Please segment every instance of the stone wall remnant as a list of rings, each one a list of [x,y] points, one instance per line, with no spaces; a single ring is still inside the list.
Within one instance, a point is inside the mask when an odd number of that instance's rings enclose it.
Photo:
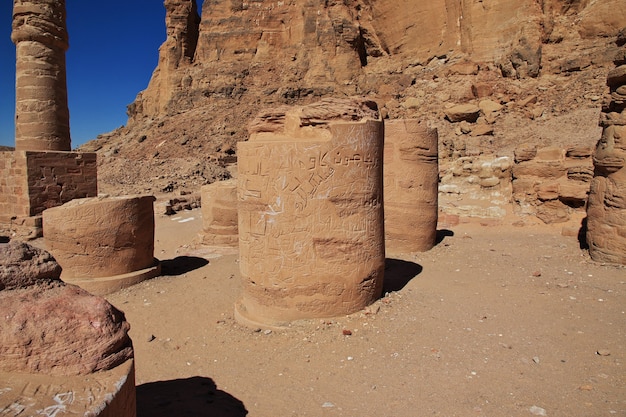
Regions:
[[[46,210],[43,214],[44,238],[47,246],[63,269],[61,277],[65,282],[75,284],[95,294],[102,295],[110,293],[157,275],[160,271],[160,264],[154,257],[154,196],[124,196],[122,197],[104,197],[77,199],[63,205]]]
[[[603,107],[600,124],[603,128],[602,136],[598,142],[593,155],[594,175],[591,185],[587,209],[587,231],[586,236],[590,254],[592,260],[626,265],[626,102],[626,63],[624,59],[625,53],[621,52],[617,56],[615,62],[616,68],[610,71],[607,78],[607,83],[610,89],[610,99]],[[626,50],[626,27],[620,34],[617,42],[622,51]]]
[[[220,246],[237,247],[239,242],[238,233],[237,190],[237,184],[236,180],[228,180],[224,181],[217,181],[211,184],[206,185],[201,188],[201,203],[203,222],[203,229],[200,235],[202,244],[213,246]]]
[[[15,150],[71,151],[69,116],[67,98],[65,52],[68,48],[68,36],[65,20],[65,0],[14,0],[12,32],[11,38],[16,46],[16,81]]]
[[[320,317],[331,317],[356,312],[374,301],[381,295],[385,260],[382,175],[383,125],[375,103],[360,99],[326,99],[304,107],[282,107],[261,112],[250,126],[250,141],[238,143],[238,182],[240,265],[243,281],[243,296],[236,306],[237,319],[247,324],[277,326],[292,320]]]
[[[538,148],[534,145],[522,144],[515,151],[515,164],[513,168],[513,196],[518,214],[525,215],[534,215],[546,224],[568,222],[576,211],[584,213],[586,205],[590,182],[593,176],[593,169],[591,157],[592,148],[583,146],[572,146],[566,149],[555,147]]]
[[[387,251],[418,252],[429,250],[435,245],[438,213],[438,184],[439,180],[438,163],[438,135],[436,129],[427,127],[417,119],[385,121],[384,169],[385,246]]]

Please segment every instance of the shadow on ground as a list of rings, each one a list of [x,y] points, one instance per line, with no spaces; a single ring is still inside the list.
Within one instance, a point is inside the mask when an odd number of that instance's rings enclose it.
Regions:
[[[383,293],[401,290],[408,282],[419,274],[420,274],[423,268],[420,265],[413,262],[403,260],[386,258],[385,263],[385,273],[383,287]]]
[[[438,245],[443,242],[443,241],[446,237],[450,237],[454,236],[454,232],[450,230],[446,229],[440,229],[436,231],[436,238],[435,245]]]
[[[161,276],[168,276],[179,275],[190,272],[196,269],[198,269],[208,264],[210,262],[205,259],[200,257],[188,256],[179,256],[173,259],[161,261]]]
[[[161,381],[143,384],[137,387],[137,417],[243,417],[249,414],[242,402],[226,392],[218,390],[213,380],[205,377],[196,376],[191,378],[166,381]]]

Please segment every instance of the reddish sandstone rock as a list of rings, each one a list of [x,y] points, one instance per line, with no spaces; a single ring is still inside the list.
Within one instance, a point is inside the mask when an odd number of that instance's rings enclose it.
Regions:
[[[16,241],[12,241],[7,244],[0,244],[0,290],[8,290],[25,287],[32,285],[42,280],[50,280],[59,279],[61,272],[61,267],[55,260],[50,253],[22,242]]]
[[[41,373],[49,375],[84,375],[99,371],[112,369],[133,357],[132,343],[128,335],[129,325],[122,313],[102,298],[94,296],[78,287],[60,282],[40,282],[27,287],[8,291],[0,291],[0,341],[0,372]]]

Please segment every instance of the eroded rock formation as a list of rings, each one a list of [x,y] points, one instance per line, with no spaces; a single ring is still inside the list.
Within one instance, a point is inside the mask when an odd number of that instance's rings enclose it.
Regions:
[[[622,47],[615,60],[616,68],[609,72],[607,79],[607,83],[610,89],[609,101],[604,105],[600,123],[603,128],[602,137],[598,142],[593,157],[595,173],[590,190],[587,213],[587,241],[591,257],[596,261],[622,264],[626,265],[626,102],[626,28],[618,36],[617,44]]]
[[[9,290],[32,285],[41,280],[58,279],[61,273],[61,267],[51,255],[49,252],[43,250],[19,241],[12,241],[6,244],[0,244],[0,290]]]
[[[0,337],[0,372],[40,373],[50,375],[84,375],[116,367],[133,356],[132,344],[128,334],[129,326],[122,313],[102,298],[94,296],[73,285],[65,285],[59,278],[60,269],[48,253],[23,243],[0,244],[0,250],[3,256],[0,260],[0,269],[3,273],[2,282],[4,287],[0,292]],[[21,266],[21,272],[15,273],[15,265]]]
[[[374,103],[365,101],[328,99],[303,107],[285,107],[262,111],[250,126],[251,137],[248,142],[239,143],[239,175],[238,180],[240,264],[243,281],[243,296],[236,309],[238,318],[244,322],[274,325],[297,319],[335,316],[355,312],[376,300],[382,291],[385,254],[382,185],[383,126]]]
[[[16,44],[16,114],[15,118],[16,132],[15,149],[20,150],[69,151],[71,148],[70,135],[69,114],[67,98],[65,52],[68,47],[68,36],[65,21],[65,0],[14,0],[12,41]]]

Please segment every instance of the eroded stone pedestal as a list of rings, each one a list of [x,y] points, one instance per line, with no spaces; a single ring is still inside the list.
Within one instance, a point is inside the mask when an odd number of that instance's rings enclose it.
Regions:
[[[430,250],[436,243],[438,208],[438,135],[436,129],[429,128],[415,119],[385,121],[384,170],[385,230],[385,243],[387,251],[400,252],[420,252]]]
[[[610,101],[604,105],[600,120],[603,131],[601,138],[598,142],[593,156],[594,170],[594,177],[591,184],[587,209],[587,239],[590,255],[595,261],[621,264],[626,265],[626,58],[626,30],[622,30],[616,42],[621,48],[614,61],[616,68],[610,71],[607,78],[607,83],[610,89]]]
[[[203,224],[203,229],[200,235],[202,244],[212,246],[238,247],[238,225],[237,202],[237,184],[236,180],[227,180],[212,183],[201,188],[201,193]]]
[[[303,108],[281,108],[264,112],[251,124],[249,141],[238,144],[238,178],[240,263],[243,280],[243,295],[236,307],[237,319],[249,324],[276,325],[297,319],[338,316],[358,311],[377,299],[381,294],[385,261],[382,186],[383,125],[373,102],[329,99]]]
[[[46,210],[43,214],[44,234],[47,247],[63,268],[61,278],[66,282],[77,285],[95,294],[101,295],[113,292],[159,274],[161,265],[154,257],[154,196],[127,196],[117,197],[78,199],[57,207]]]

